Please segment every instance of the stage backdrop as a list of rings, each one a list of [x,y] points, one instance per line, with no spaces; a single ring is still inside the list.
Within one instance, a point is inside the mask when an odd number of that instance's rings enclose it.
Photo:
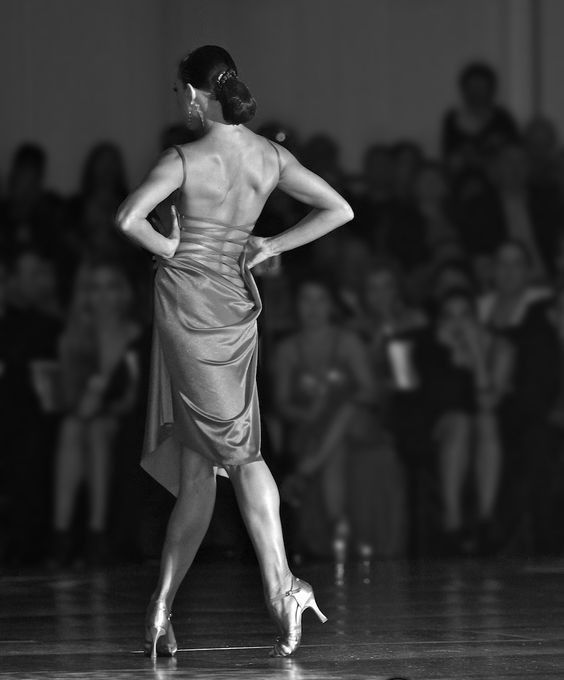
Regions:
[[[430,152],[436,149],[440,116],[456,98],[455,77],[467,59],[485,58],[500,70],[503,97],[523,121],[538,107],[564,126],[564,93],[559,79],[564,48],[559,29],[564,23],[564,2],[555,0],[505,0],[190,0],[1,0],[0,76],[3,90],[0,111],[0,173],[4,176],[12,149],[23,140],[36,140],[45,146],[50,156],[50,184],[66,193],[76,187],[81,162],[88,148],[99,139],[113,139],[123,146],[132,182],[137,182],[157,153],[161,127],[177,119],[172,88],[176,60],[191,48],[204,43],[220,43],[232,51],[260,106],[256,124],[273,119],[288,122],[304,136],[320,131],[334,135],[342,145],[345,167],[355,171],[367,143],[400,137],[420,140]]]

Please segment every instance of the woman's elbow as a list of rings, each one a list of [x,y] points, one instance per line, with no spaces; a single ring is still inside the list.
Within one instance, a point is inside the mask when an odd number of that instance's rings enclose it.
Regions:
[[[352,221],[354,217],[354,212],[350,204],[345,200],[343,198],[339,205],[339,213],[341,217],[343,224]]]
[[[134,221],[134,217],[131,211],[126,207],[120,206],[115,216],[114,222],[117,227],[121,232],[126,233],[131,231],[132,225]]]

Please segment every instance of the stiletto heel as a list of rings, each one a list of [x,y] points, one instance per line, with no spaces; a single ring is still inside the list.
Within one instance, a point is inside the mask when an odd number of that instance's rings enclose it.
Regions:
[[[174,656],[177,650],[177,646],[171,622],[172,614],[164,603],[160,602],[154,602],[149,608],[150,615],[147,616],[145,625],[146,629],[144,649],[145,655],[155,659],[159,656]],[[159,639],[164,638],[165,644],[159,645]]]
[[[317,616],[321,623],[325,623],[328,619],[321,611],[318,606],[315,600],[315,598],[314,597],[312,602],[309,606],[314,612]]]
[[[302,630],[301,621],[303,613],[308,609],[312,609],[322,624],[328,620],[318,607],[310,584],[292,575],[292,587],[281,596],[270,601],[270,605],[273,615],[284,635],[277,638],[269,656],[289,656],[295,653],[301,642],[301,636]],[[279,601],[283,602],[282,612],[276,611],[274,604]],[[296,606],[295,611],[291,612],[291,606],[294,602]],[[284,598],[291,598],[288,602],[284,602]]]

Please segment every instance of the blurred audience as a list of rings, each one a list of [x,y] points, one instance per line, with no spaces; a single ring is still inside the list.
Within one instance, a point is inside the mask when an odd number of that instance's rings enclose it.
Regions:
[[[260,321],[262,371],[260,376],[266,444],[280,483],[288,538],[294,556],[361,560],[430,555],[562,554],[564,550],[564,376],[563,365],[564,205],[564,153],[559,132],[551,120],[538,115],[521,128],[500,101],[497,73],[486,63],[470,63],[459,75],[460,101],[442,118],[440,153],[428,156],[415,139],[376,140],[366,149],[360,174],[349,174],[342,165],[340,140],[319,131],[301,142],[295,131],[280,122],[265,123],[258,132],[287,148],[348,198],[356,212],[354,222],[254,272],[266,307]],[[103,140],[88,152],[73,195],[65,198],[49,190],[48,155],[38,144],[26,143],[16,147],[0,202],[0,402],[5,416],[0,422],[0,564],[64,564],[150,557],[158,552],[159,527],[166,519],[169,499],[138,466],[143,430],[150,351],[153,260],[149,254],[126,241],[114,227],[115,210],[129,190],[121,147]],[[269,236],[293,225],[306,213],[303,204],[275,189],[256,225],[257,233]],[[156,145],[159,150],[196,140],[201,131],[177,124],[166,127]],[[167,234],[170,197],[149,216],[155,227]],[[233,499],[221,486],[215,527],[234,509]],[[207,547],[222,533],[211,531]]]

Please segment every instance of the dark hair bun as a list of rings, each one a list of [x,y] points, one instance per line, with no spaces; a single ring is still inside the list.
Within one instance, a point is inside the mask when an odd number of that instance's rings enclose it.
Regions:
[[[246,85],[235,75],[227,78],[218,90],[216,96],[221,105],[223,116],[226,122],[234,125],[246,123],[254,117],[256,110],[256,102]]]

